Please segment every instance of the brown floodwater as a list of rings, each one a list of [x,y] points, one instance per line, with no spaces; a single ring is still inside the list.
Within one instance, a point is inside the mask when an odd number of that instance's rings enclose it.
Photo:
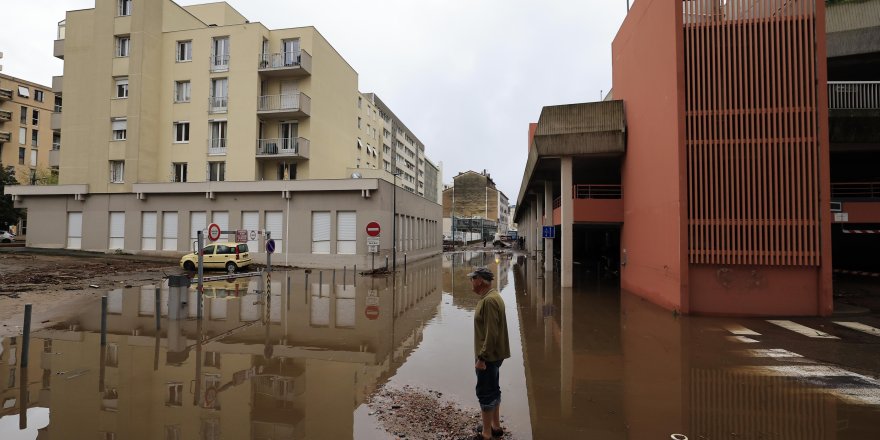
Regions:
[[[108,291],[107,344],[100,346],[100,299],[73,311],[63,323],[32,333],[28,368],[20,368],[22,337],[0,339],[0,439],[390,439],[366,402],[377,388],[410,386],[442,393],[443,398],[476,412],[472,346],[472,316],[477,300],[465,275],[475,266],[486,266],[498,274],[497,283],[506,305],[512,357],[501,368],[503,422],[514,438],[667,439],[678,433],[690,439],[870,439],[880,437],[880,336],[835,326],[830,320],[806,319],[794,321],[839,337],[815,339],[764,320],[681,317],[658,308],[632,295],[621,293],[614,278],[586,271],[579,272],[576,289],[562,289],[529,259],[509,253],[459,252],[408,265],[396,278],[354,277],[351,271],[275,271],[267,286],[257,278],[206,284],[201,321],[194,289],[179,299],[164,286],[152,286]],[[877,317],[866,317],[860,322],[878,327]]]

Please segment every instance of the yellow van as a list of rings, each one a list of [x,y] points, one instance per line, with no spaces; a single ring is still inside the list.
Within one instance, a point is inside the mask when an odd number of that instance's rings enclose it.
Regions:
[[[233,273],[240,269],[251,265],[252,261],[247,244],[228,242],[219,242],[207,245],[203,249],[203,260],[204,268],[209,269],[224,269],[229,273]],[[194,252],[182,257],[179,264],[184,270],[193,271],[197,270],[198,260],[198,255]]]

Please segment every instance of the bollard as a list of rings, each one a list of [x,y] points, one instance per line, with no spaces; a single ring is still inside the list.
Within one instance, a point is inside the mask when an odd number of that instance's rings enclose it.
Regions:
[[[343,285],[347,285],[347,266],[344,266],[343,269]]]
[[[154,308],[156,326],[157,334],[161,327],[161,288],[157,287],[155,290],[155,310]]]
[[[357,284],[357,266],[355,263],[353,273],[353,284],[356,288]]]
[[[20,368],[25,369],[28,365],[29,354],[30,332],[31,324],[32,304],[26,304],[24,312],[23,333],[22,351],[21,353]],[[23,407],[25,412],[27,407]]]
[[[387,273],[388,269],[388,257],[386,254],[385,259],[385,270]]]
[[[106,323],[107,315],[107,296],[102,296],[101,305],[101,330],[100,345],[105,347],[106,343],[106,329],[107,321]]]
[[[404,272],[406,272],[407,268],[407,255],[408,254],[404,253]]]

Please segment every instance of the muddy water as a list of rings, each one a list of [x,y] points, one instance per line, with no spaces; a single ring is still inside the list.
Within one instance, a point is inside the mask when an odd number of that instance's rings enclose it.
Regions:
[[[39,331],[32,336],[28,369],[20,370],[21,337],[0,340],[0,439],[261,439],[388,438],[366,402],[377,386],[400,387],[408,385],[443,393],[444,398],[476,411],[472,354],[472,313],[477,300],[465,275],[475,266],[487,266],[498,274],[498,286],[506,303],[512,356],[501,369],[504,424],[516,438],[664,439],[677,432],[694,439],[863,439],[880,437],[880,387],[876,336],[843,333],[840,340],[812,340],[761,320],[680,318],[617,290],[615,280],[584,272],[576,289],[561,289],[534,267],[534,261],[498,253],[455,253],[410,266],[396,278],[353,278],[351,272],[275,272],[268,286],[254,279],[206,284],[202,321],[197,320],[197,298],[193,290],[179,302],[161,285],[157,308],[155,286],[108,292],[108,345],[100,348],[100,302],[94,302],[50,330]],[[28,409],[22,418],[20,409],[24,400]],[[805,322],[818,328],[824,321]],[[23,417],[28,428],[18,430]]]

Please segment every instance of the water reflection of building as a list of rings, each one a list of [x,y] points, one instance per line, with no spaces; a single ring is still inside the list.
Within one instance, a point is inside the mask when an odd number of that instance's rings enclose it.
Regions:
[[[343,281],[342,272],[317,272],[273,273],[270,298],[255,293],[263,288],[258,281],[238,285],[238,297],[233,283],[228,291],[215,284],[206,289],[203,321],[195,320],[195,293],[191,290],[181,321],[169,320],[168,287],[161,288],[159,311],[162,329],[155,331],[156,315],[155,287],[111,291],[108,297],[108,346],[100,348],[100,308],[99,304],[53,329],[35,333],[31,347],[50,342],[53,355],[43,356],[41,369],[54,371],[47,386],[53,397],[39,403],[50,407],[51,423],[41,438],[164,439],[244,439],[351,438],[353,431],[353,412],[385,376],[389,376],[421,338],[421,327],[435,315],[441,296],[440,264],[434,259],[412,265],[395,280],[359,278],[355,287],[350,271]]]
[[[507,252],[464,251],[466,252],[448,253],[443,256],[443,292],[451,293],[453,298],[453,304],[463,309],[473,309],[480,299],[473,292],[471,283],[467,276],[475,267],[486,267],[496,275],[494,286],[500,291],[506,287],[509,281],[508,276],[511,254]]]
[[[560,289],[551,278],[538,278],[534,260],[519,259],[513,268],[522,334],[525,371],[534,438],[584,438],[627,439],[669,438],[672,433],[684,433],[690,438],[739,438],[776,438],[809,439],[870,438],[876,434],[876,406],[849,404],[822,388],[829,379],[797,380],[766,368],[767,364],[804,366],[804,358],[793,364],[779,364],[779,359],[741,356],[742,346],[727,340],[716,319],[676,317],[642,299],[601,284],[575,289]],[[854,387],[861,386],[855,377],[841,378]]]

